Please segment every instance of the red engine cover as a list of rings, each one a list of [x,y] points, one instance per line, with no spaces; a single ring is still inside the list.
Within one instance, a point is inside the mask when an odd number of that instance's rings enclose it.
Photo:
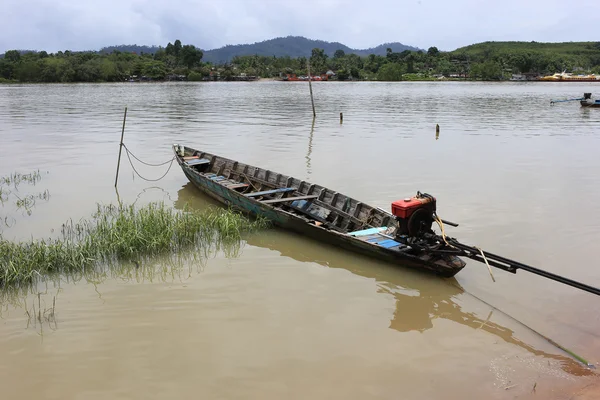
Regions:
[[[392,214],[400,218],[404,218],[405,219],[411,216],[414,212],[428,203],[435,201],[435,199],[411,197],[402,200],[398,200],[392,203]]]

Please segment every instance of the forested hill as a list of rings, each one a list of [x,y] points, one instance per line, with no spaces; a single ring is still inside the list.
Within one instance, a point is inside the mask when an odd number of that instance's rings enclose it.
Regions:
[[[321,48],[329,57],[333,56],[336,50],[342,50],[347,54],[356,54],[362,56],[366,56],[370,54],[385,56],[387,48],[391,48],[393,52],[401,52],[405,50],[418,51],[419,48],[408,46],[398,42],[389,43],[385,43],[373,48],[365,49],[353,49],[339,42],[330,42],[319,40],[313,40],[298,36],[286,36],[250,44],[228,45],[217,49],[209,50],[203,50],[203,61],[215,64],[222,64],[230,61],[236,56],[252,55],[281,57],[288,56],[292,58],[303,57],[310,57],[314,48]],[[106,53],[110,53],[115,50],[123,52],[134,52],[138,54],[146,53],[153,54],[160,49],[158,46],[119,45],[102,48],[99,52]]]
[[[416,47],[408,46],[398,42],[382,44],[374,48],[366,49],[353,49],[339,42],[330,42],[319,40],[313,40],[297,36],[286,36],[251,44],[231,45],[225,46],[217,49],[204,51],[203,61],[217,63],[222,63],[230,61],[233,57],[237,56],[252,55],[281,57],[288,56],[292,58],[303,57],[310,57],[313,49],[318,48],[323,49],[328,56],[332,57],[336,50],[342,50],[347,54],[356,54],[362,56],[366,56],[370,54],[385,56],[387,47],[391,48],[395,52],[401,52],[405,50],[419,51]]]
[[[511,57],[526,57],[531,59],[544,58],[554,58],[565,64],[569,64],[566,60],[576,64],[587,65],[600,65],[600,42],[535,42],[513,41],[511,42],[483,42],[459,48],[451,52],[451,54],[465,56],[472,60],[480,60],[501,59]],[[558,64],[555,68],[559,69],[561,68]]]
[[[598,71],[600,64],[600,42],[557,42],[553,43],[535,42],[514,42],[483,42],[459,48],[449,53],[454,59],[461,59],[471,63],[480,63],[483,69],[489,71],[500,68],[511,68],[515,71],[527,73],[527,72],[552,73],[564,71],[574,72],[584,70]]]

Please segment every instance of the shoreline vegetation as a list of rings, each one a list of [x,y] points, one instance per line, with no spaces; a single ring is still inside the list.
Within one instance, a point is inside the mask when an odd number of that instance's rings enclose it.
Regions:
[[[83,275],[92,277],[104,272],[116,269],[131,268],[145,270],[155,257],[161,256],[166,260],[176,264],[186,260],[202,262],[217,252],[222,252],[227,256],[236,256],[242,244],[243,235],[269,226],[268,220],[260,219],[250,219],[236,211],[214,207],[201,211],[189,209],[177,210],[158,201],[141,206],[119,204],[97,205],[97,210],[92,216],[75,222],[71,220],[63,224],[58,237],[17,242],[6,239],[2,231],[14,225],[17,220],[2,212],[12,208],[29,216],[36,203],[36,199],[49,200],[49,194],[47,190],[37,194],[27,194],[22,186],[28,184],[34,187],[42,177],[38,170],[28,174],[15,173],[0,178],[0,291],[11,288],[23,288],[60,276],[70,277]]]
[[[133,268],[140,268],[157,256],[171,256],[175,261],[190,258],[195,261],[203,261],[215,252],[222,251],[228,256],[235,256],[240,248],[243,234],[267,227],[268,223],[262,219],[250,220],[241,214],[227,209],[212,208],[204,211],[190,210],[176,210],[160,202],[137,207],[130,205],[99,205],[91,218],[63,224],[60,237],[55,239],[41,239],[22,242],[14,242],[4,239],[0,232],[0,289],[32,284],[57,276],[67,276],[98,272],[107,268],[119,268],[120,264],[127,263]]]
[[[202,62],[203,52],[192,45],[184,45],[178,40],[160,48],[153,53],[140,53],[121,51],[114,48],[109,52],[81,52],[61,51],[49,54],[45,51],[29,52],[14,50],[7,51],[0,60],[0,83],[60,83],[83,82],[153,82],[176,81],[252,81],[263,80],[302,81],[307,80],[307,62],[312,70],[311,80],[334,81],[503,81],[507,80],[536,81],[542,77],[566,71],[576,75],[600,74],[600,42],[539,43],[535,42],[488,42],[471,45],[445,53],[432,46],[426,51],[405,50],[397,53],[388,47],[385,56],[373,54],[362,56],[353,53],[347,54],[342,49],[336,50],[331,57],[321,48],[313,48],[310,57],[239,55],[224,63]]]

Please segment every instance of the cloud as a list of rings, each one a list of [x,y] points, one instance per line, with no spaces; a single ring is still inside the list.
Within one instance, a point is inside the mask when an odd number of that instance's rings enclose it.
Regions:
[[[104,46],[121,44],[164,45],[177,39],[205,49],[215,48],[228,44],[250,43],[280,36],[297,35],[330,41],[338,41],[355,48],[367,48],[386,42],[397,41],[422,48],[433,46],[446,50],[486,40],[587,41],[597,39],[589,36],[595,17],[600,11],[600,3],[588,0],[579,1],[576,7],[564,7],[564,1],[546,0],[487,2],[475,0],[412,0],[408,1],[388,0],[369,2],[350,0],[307,0],[300,2],[288,2],[277,0],[172,0],[168,1],[148,0],[56,0],[4,0],[2,24],[0,24],[0,52],[12,49],[31,49],[51,51],[66,50],[97,50]]]

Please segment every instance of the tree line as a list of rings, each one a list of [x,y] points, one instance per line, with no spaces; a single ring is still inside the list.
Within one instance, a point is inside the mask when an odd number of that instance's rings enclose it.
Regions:
[[[313,75],[323,74],[332,70],[337,80],[373,80],[390,81],[435,79],[440,76],[468,79],[495,80],[506,79],[516,73],[550,74],[564,70],[583,73],[600,73],[600,43],[592,42],[584,43],[552,44],[516,42],[493,42],[476,44],[448,52],[439,51],[435,46],[425,51],[406,50],[401,52],[395,52],[388,48],[385,56],[372,54],[365,56],[347,54],[340,48],[330,58],[323,49],[314,48],[310,57],[270,56],[248,55],[234,57],[230,63],[214,64],[202,61],[203,52],[192,45],[183,45],[179,39],[152,54],[148,53],[139,54],[115,50],[104,53],[60,51],[50,54],[44,51],[23,53],[16,50],[7,51],[0,61],[0,80],[24,82],[120,82],[134,77],[160,81],[172,77],[184,77],[189,80],[202,80],[211,75],[217,75],[222,79],[227,80],[241,74],[267,78],[278,77],[289,74],[306,75],[308,62]]]

